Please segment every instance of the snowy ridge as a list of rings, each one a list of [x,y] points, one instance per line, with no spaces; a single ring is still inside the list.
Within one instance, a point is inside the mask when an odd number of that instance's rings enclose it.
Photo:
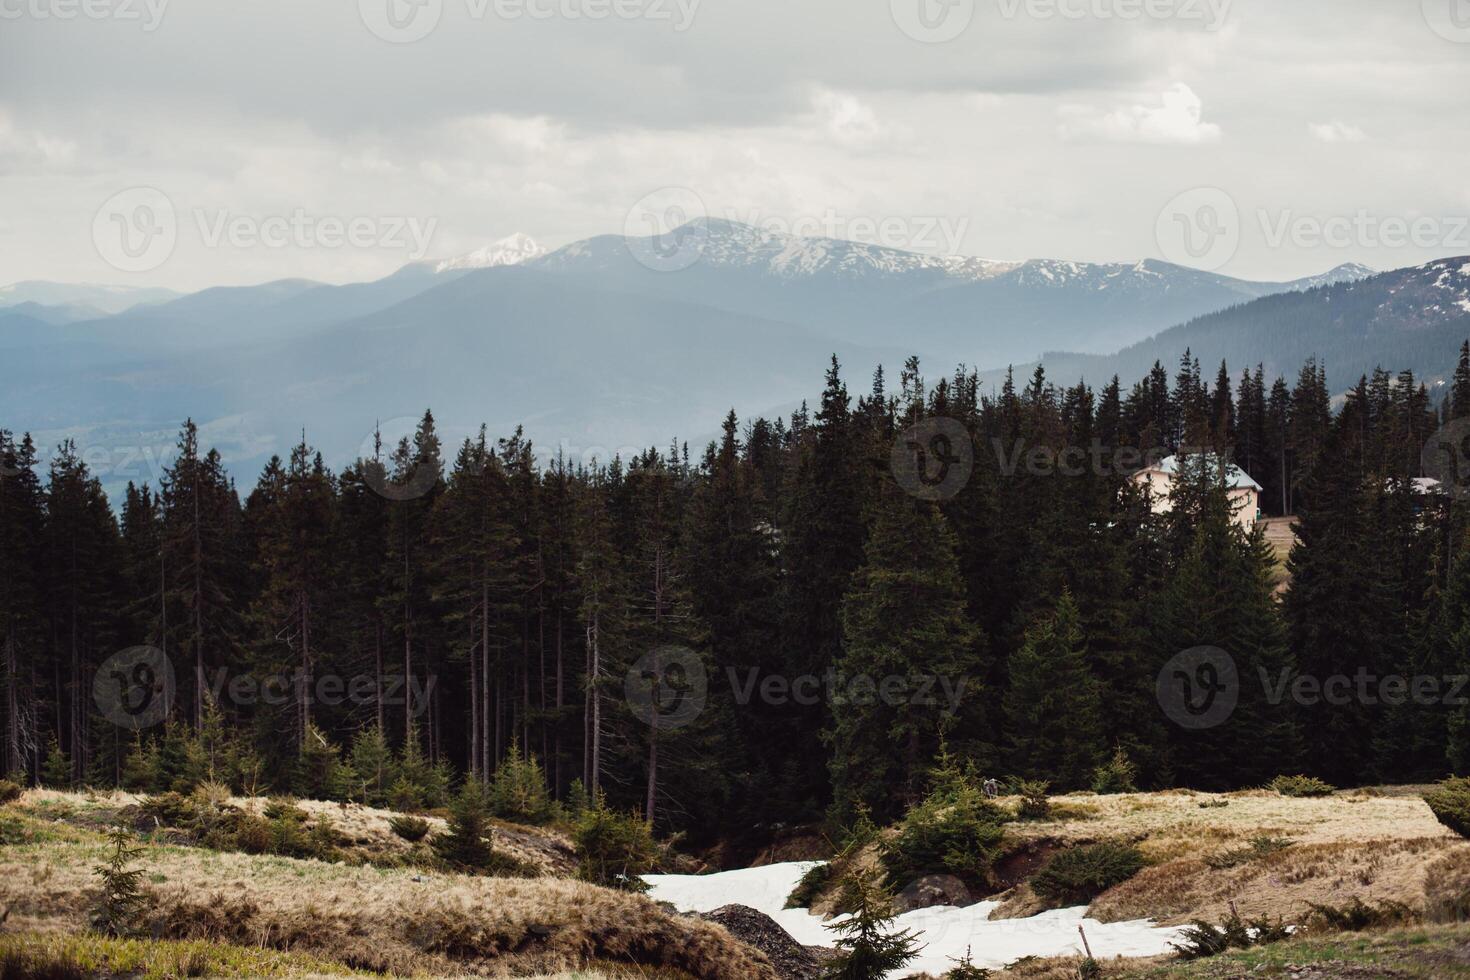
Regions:
[[[776,232],[733,221],[703,218],[675,231],[674,235],[685,234],[701,242],[701,260],[717,266],[762,268],[781,278],[803,278],[825,273],[855,278],[867,275],[899,276],[919,271],[933,270],[956,279],[987,279],[1014,268],[1020,263],[959,256],[936,256],[901,249],[825,237],[806,237]]]
[[[1288,284],[1293,290],[1304,291],[1320,287],[1359,281],[1377,275],[1377,271],[1367,266],[1357,263],[1344,263],[1322,274],[1295,280]]]
[[[1392,280],[1387,290],[1388,298],[1378,308],[1378,319],[1396,318],[1411,323],[1426,325],[1460,318],[1470,313],[1470,257],[1459,257],[1430,262],[1420,266],[1384,274]]]
[[[828,237],[808,237],[775,231],[727,219],[699,218],[667,233],[665,238],[698,250],[698,262],[705,267],[760,271],[778,279],[795,280],[826,276],[843,279],[906,277],[917,274],[940,280],[978,281],[997,277],[1018,267],[1021,262],[952,255],[937,255]],[[602,236],[570,244],[537,261],[540,266],[569,270],[584,267],[606,267],[640,247],[631,242],[653,242],[616,236]]]
[[[915,910],[896,917],[895,928],[914,930],[921,945],[919,955],[901,970],[889,975],[893,979],[925,973],[942,976],[968,950],[977,966],[996,969],[1025,956],[1080,955],[1079,925],[1084,925],[1094,954],[1101,958],[1165,954],[1182,930],[1178,927],[1157,927],[1150,921],[1103,923],[1086,918],[1084,907],[1048,911],[1027,918],[992,920],[988,916],[1000,903],[986,900],[964,908],[941,906]],[[804,909],[785,909],[785,901],[804,873],[818,862],[793,862],[705,875],[645,875],[651,899],[671,903],[682,912],[709,912],[729,903],[745,905],[770,916],[801,945],[833,947],[835,936],[826,921]]]
[[[790,282],[825,278],[849,281],[903,280],[928,288],[990,282],[1038,291],[1130,293],[1145,296],[1224,286],[1245,298],[1361,280],[1377,273],[1366,266],[1348,263],[1319,275],[1284,283],[1254,283],[1152,259],[1119,263],[1098,263],[1053,259],[1003,260],[957,255],[944,255],[828,237],[798,235],[722,218],[698,218],[653,239],[606,235],[575,242],[535,260],[532,264],[555,272],[614,271],[632,254],[660,253],[673,246],[690,254],[690,264],[709,269],[747,270]],[[939,233],[914,226],[914,235],[938,238]]]
[[[449,271],[481,269],[522,264],[545,255],[547,250],[527,235],[516,233],[481,248],[435,264],[433,271],[437,274]]]

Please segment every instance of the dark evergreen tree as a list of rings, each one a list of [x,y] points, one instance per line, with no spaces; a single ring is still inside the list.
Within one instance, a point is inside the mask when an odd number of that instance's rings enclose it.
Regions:
[[[1040,616],[1026,632],[1024,643],[1010,658],[1010,686],[1004,698],[1007,743],[1005,757],[1007,771],[1023,778],[1046,781],[1062,792],[1090,786],[1093,768],[1101,761],[1108,746],[1104,738],[1100,687],[1089,669],[1079,611],[1069,592],[1063,592],[1051,613]]]
[[[961,738],[972,734],[982,720],[982,692],[964,684],[984,674],[984,636],[968,617],[952,531],[935,505],[913,499],[892,482],[881,484],[864,560],[842,605],[845,648],[837,664],[838,692],[834,695],[831,764],[835,803],[846,813],[864,803],[876,817],[889,818],[918,800],[943,732],[951,727]],[[917,688],[927,676],[937,682],[924,693]],[[897,694],[885,693],[884,684],[899,685]],[[958,692],[957,700],[945,700],[945,691]]]
[[[240,632],[240,577],[242,565],[239,503],[217,450],[200,450],[197,425],[187,419],[180,435],[175,460],[163,473],[159,495],[163,518],[163,560],[167,599],[160,611],[157,626],[161,634],[166,629],[166,652],[172,652],[176,663],[188,664],[188,672],[180,678],[179,690],[197,729],[202,726],[207,699],[208,671],[235,663]]]

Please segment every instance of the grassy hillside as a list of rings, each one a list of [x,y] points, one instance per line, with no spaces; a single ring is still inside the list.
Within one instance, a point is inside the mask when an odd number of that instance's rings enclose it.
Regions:
[[[33,790],[0,811],[0,976],[7,978],[238,976],[287,977],[350,975],[441,977],[480,975],[602,980],[642,977],[657,980],[775,980],[769,961],[718,926],[674,913],[643,897],[575,881],[571,843],[555,830],[498,824],[494,839],[540,876],[504,878],[452,874],[435,868],[390,829],[388,811],[298,800],[311,826],[329,823],[338,842],[334,861],[211,850],[163,825],[148,828],[147,808],[129,794],[73,794]],[[1011,822],[996,869],[1000,919],[1030,916],[1043,907],[1028,880],[1049,857],[1082,844],[1122,840],[1138,846],[1148,866],[1091,901],[1090,916],[1107,922],[1150,917],[1166,924],[1223,920],[1232,906],[1248,917],[1273,916],[1305,929],[1288,941],[1193,962],[1164,958],[1101,963],[1104,977],[1470,977],[1470,926],[1435,924],[1360,933],[1322,932],[1312,922],[1311,905],[1400,902],[1428,923],[1452,917],[1470,891],[1470,844],[1439,825],[1413,786],[1350,791],[1316,798],[1290,798],[1265,790],[1218,794],[1183,791],[1054,797],[1049,819]],[[120,822],[139,829],[142,852],[131,864],[143,870],[150,905],[144,939],[106,939],[89,926],[99,887],[94,870],[110,854],[105,832]],[[1024,959],[997,975],[1018,980],[1076,980],[1078,960]],[[850,860],[857,865],[874,864],[886,832]],[[234,800],[249,812],[263,811],[266,801]],[[814,907],[831,906],[831,895],[821,894]]]
[[[1291,798],[1266,789],[1217,794],[1177,791],[1107,795],[1077,793],[1053,799],[1051,818],[1008,822],[990,883],[1002,905],[992,918],[1021,918],[1047,907],[1031,890],[1027,879],[1053,855],[1082,844],[1119,840],[1137,846],[1147,864],[1137,875],[1097,896],[1089,905],[1089,916],[1107,922],[1152,918],[1162,924],[1183,924],[1199,916],[1217,922],[1233,904],[1245,916],[1269,915],[1300,922],[1312,903],[1338,905],[1354,901],[1396,901],[1420,908],[1450,888],[1470,888],[1470,845],[1439,824],[1414,787],[1346,791],[1320,798]],[[849,867],[876,867],[883,843],[894,838],[891,829],[847,860]],[[835,912],[839,893],[835,880],[812,901],[814,911]],[[1010,812],[1019,808],[1018,798],[1001,798],[998,803]],[[1254,841],[1271,841],[1272,845],[1257,849]]]
[[[765,959],[717,926],[670,913],[644,897],[563,878],[498,878],[461,875],[409,866],[392,867],[217,851],[168,841],[167,830],[145,836],[133,866],[143,869],[150,903],[146,932],[160,939],[302,955],[310,959],[279,962],[286,976],[325,960],[340,971],[451,976],[472,973],[521,976],[581,969],[593,964],[657,967],[718,980],[774,977]],[[125,798],[31,792],[0,814],[0,907],[7,909],[7,933],[84,936],[99,887],[93,871],[110,853],[99,823]],[[77,954],[129,957],[194,956],[201,947],[97,947],[83,942]],[[218,968],[243,975],[257,973],[258,961],[222,952]],[[357,828],[360,840],[377,840],[374,813],[359,813],[341,825]],[[525,828],[527,837],[545,833]]]

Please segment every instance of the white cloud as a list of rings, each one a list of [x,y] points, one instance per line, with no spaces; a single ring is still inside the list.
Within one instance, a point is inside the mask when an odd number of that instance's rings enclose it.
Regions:
[[[53,136],[41,131],[23,129],[16,125],[7,111],[0,107],[0,166],[13,173],[31,170],[38,172],[51,172],[68,168],[75,162],[77,145],[74,141]]]
[[[1101,140],[1111,142],[1194,145],[1219,142],[1222,134],[1220,126],[1202,121],[1202,100],[1189,86],[1181,82],[1162,92],[1156,102],[1134,104],[1120,107],[1100,115],[1088,107],[1072,106],[1061,109],[1063,120],[1059,128],[1062,138],[1073,141]]]
[[[1186,22],[983,18],[951,45],[918,45],[896,28],[885,3],[769,0],[703,5],[687,33],[656,23],[463,20],[464,4],[446,2],[444,24],[424,42],[385,48],[347,7],[260,0],[237,8],[201,9],[136,37],[80,19],[64,31],[25,17],[0,31],[0,205],[0,279],[115,279],[88,237],[98,204],[134,184],[161,188],[185,216],[195,208],[249,215],[400,215],[439,220],[434,251],[457,255],[521,229],[551,246],[622,228],[629,205],[660,186],[694,187],[715,214],[734,210],[790,221],[834,211],[844,218],[928,217],[969,224],[965,252],[1125,261],[1152,253],[1157,209],[1189,186],[1220,186],[1246,206],[1330,214],[1464,213],[1470,207],[1461,162],[1470,151],[1470,129],[1453,125],[1470,84],[1470,58],[1428,33],[1417,6],[1366,0],[1321,1],[1235,0],[1227,27],[1212,32]],[[405,260],[394,250],[203,249],[189,219],[175,255],[146,281],[182,288],[300,276],[341,282],[385,275]],[[1286,280],[1351,259],[1385,267],[1430,259],[1422,252],[1345,254],[1269,247],[1246,236],[1232,274]],[[1354,168],[1320,168],[1315,123],[1341,141],[1361,127]]]
[[[1368,138],[1360,127],[1335,120],[1328,123],[1317,123],[1309,124],[1308,131],[1314,139],[1326,143],[1353,143],[1362,142]]]
[[[830,136],[844,143],[868,143],[880,138],[885,134],[885,129],[872,109],[854,95],[832,91],[820,91],[814,98],[814,109],[818,120]]]

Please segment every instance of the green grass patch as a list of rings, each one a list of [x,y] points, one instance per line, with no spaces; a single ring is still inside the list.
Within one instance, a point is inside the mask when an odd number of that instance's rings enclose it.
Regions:
[[[72,935],[23,933],[0,935],[0,975],[9,980],[78,980],[99,976],[126,976],[139,980],[172,980],[190,977],[299,977],[311,974],[363,976],[336,963],[300,953],[289,953],[203,941],[169,941],[108,938],[93,934]]]
[[[1470,964],[1465,963],[1460,951],[1470,937],[1470,926],[1427,926],[1376,931],[1307,936],[1243,950],[1233,950],[1205,960],[1181,962],[1124,972],[1120,975],[1145,980],[1198,980],[1202,978],[1284,978],[1302,975],[1304,966],[1323,970],[1316,976],[1332,976],[1337,965],[1352,969],[1351,977],[1385,976],[1420,978],[1470,978]]]

